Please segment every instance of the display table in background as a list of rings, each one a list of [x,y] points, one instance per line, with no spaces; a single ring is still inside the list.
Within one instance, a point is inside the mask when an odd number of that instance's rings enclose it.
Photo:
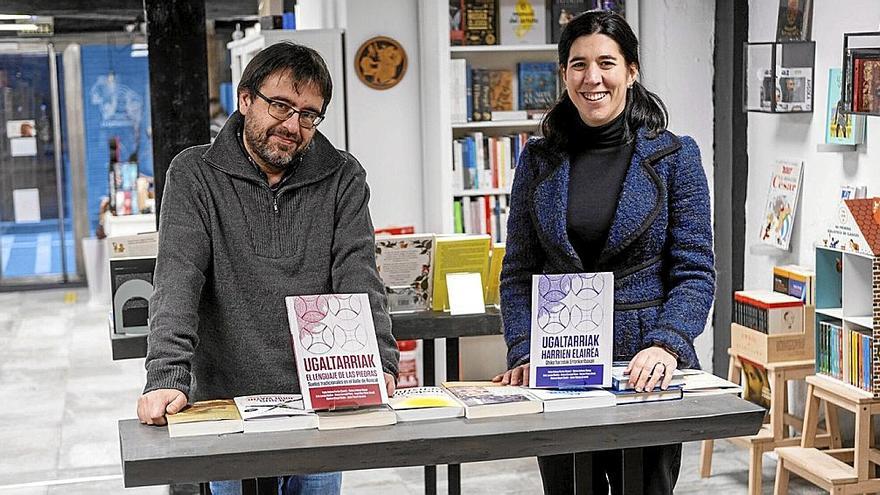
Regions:
[[[764,413],[762,408],[731,395],[686,398],[680,400],[592,409],[589,414],[573,411],[470,420],[461,418],[434,421],[406,422],[391,426],[326,431],[304,430],[285,432],[170,438],[166,427],[145,426],[134,420],[120,420],[119,429],[124,485],[129,487],[226,479],[242,479],[283,475],[425,465],[429,466],[567,453],[587,453],[576,455],[576,494],[592,493],[589,452],[613,449],[626,449],[624,457],[625,493],[639,493],[642,487],[641,449],[648,446],[755,434],[761,426]]]

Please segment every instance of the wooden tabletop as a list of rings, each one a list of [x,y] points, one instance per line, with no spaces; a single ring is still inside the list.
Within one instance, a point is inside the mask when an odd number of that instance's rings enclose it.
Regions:
[[[406,422],[391,426],[329,431],[307,430],[301,431],[176,438],[169,438],[166,428],[141,425],[137,420],[119,420],[119,429],[124,482],[127,487],[227,479],[240,479],[278,475],[407,466],[451,464],[572,452],[636,447],[755,434],[761,426],[765,410],[733,395],[686,397],[680,400],[583,410],[472,420],[461,418],[424,422]]]

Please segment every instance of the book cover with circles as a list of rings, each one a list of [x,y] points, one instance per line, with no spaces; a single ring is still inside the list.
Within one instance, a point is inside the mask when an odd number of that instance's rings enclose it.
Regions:
[[[529,388],[555,388],[608,387],[612,385],[614,286],[613,273],[609,272],[594,273],[554,274],[534,275],[532,283],[532,307]]]
[[[352,409],[387,404],[388,400],[369,300],[367,294],[328,294],[324,295],[289,296],[285,298],[299,380],[305,410],[325,410]]]

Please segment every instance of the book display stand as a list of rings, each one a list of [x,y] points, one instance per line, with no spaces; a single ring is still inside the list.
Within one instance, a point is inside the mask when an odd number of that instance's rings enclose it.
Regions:
[[[743,100],[743,111],[748,112],[779,113],[812,113],[815,103],[813,96],[815,65],[815,41],[780,41],[778,42],[748,42],[744,43]]]
[[[779,458],[776,475],[775,494],[780,495],[787,494],[790,473],[794,473],[835,495],[839,494],[880,492],[880,480],[877,476],[877,467],[880,463],[880,451],[875,446],[872,417],[880,412],[880,399],[875,399],[871,393],[849,385],[828,376],[816,375],[805,378],[808,386],[804,428],[800,446],[777,448],[776,452]],[[830,450],[820,451],[816,449],[818,438],[817,433],[819,400],[825,401],[826,412],[835,406],[855,413],[855,445],[851,448],[842,448],[836,446]]]
[[[788,403],[787,385],[789,381],[802,380],[814,373],[814,360],[800,360],[781,362],[757,362],[767,370],[771,393],[769,417],[757,434],[727,439],[735,444],[749,449],[749,473],[748,494],[755,495],[762,493],[762,462],[764,453],[771,452],[778,447],[795,446],[800,444],[801,438],[789,435],[789,427],[799,432],[804,430],[806,418],[799,418],[789,412]],[[826,431],[822,431],[817,434],[814,427],[815,445],[840,447],[840,438],[836,417],[836,410],[826,406],[825,413],[828,419]],[[711,475],[711,466],[714,444],[714,440],[703,440],[701,449],[700,472],[701,477],[706,478]],[[728,349],[730,358],[729,365],[728,380],[738,384],[742,383],[743,366],[738,353],[732,349]]]
[[[844,33],[842,67],[843,81],[841,98],[844,104],[845,113],[870,116],[880,116],[880,99],[876,95],[876,91],[880,84],[880,75],[875,70],[880,67],[880,32],[860,32],[858,33]]]

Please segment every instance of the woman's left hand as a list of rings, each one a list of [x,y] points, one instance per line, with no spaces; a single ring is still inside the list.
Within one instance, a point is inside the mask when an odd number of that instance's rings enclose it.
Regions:
[[[652,391],[659,383],[661,390],[666,390],[671,382],[674,372],[677,367],[677,358],[660,346],[652,346],[641,351],[634,356],[627,366],[627,371],[629,375],[629,382],[637,392],[646,391]]]

